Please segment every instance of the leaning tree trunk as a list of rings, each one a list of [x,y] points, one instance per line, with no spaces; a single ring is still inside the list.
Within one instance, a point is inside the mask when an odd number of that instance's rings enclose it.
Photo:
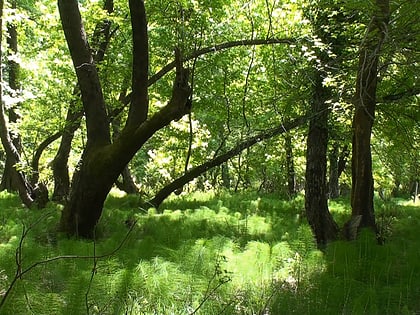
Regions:
[[[356,91],[354,99],[355,112],[353,119],[352,164],[352,190],[351,195],[352,217],[361,216],[360,227],[369,227],[377,231],[375,219],[373,199],[374,195],[374,185],[372,173],[371,140],[371,134],[375,116],[376,96],[376,92],[378,79],[377,75],[380,51],[387,34],[387,27],[389,19],[389,0],[376,0],[376,10],[372,18],[359,51],[359,67],[356,82]]]
[[[233,157],[238,155],[244,150],[249,148],[253,145],[262,141],[289,131],[305,123],[308,119],[305,115],[294,120],[263,132],[239,143],[233,148],[202,164],[192,168],[186,171],[185,174],[178,178],[161,189],[148,203],[150,205],[158,208],[163,201],[173,192],[181,188],[186,184],[209,170],[226,162]]]
[[[79,128],[82,116],[83,116],[83,110],[77,110],[74,108],[75,102],[71,102],[71,105],[67,113],[65,126],[61,136],[61,141],[55,157],[52,163],[52,167],[54,182],[54,188],[52,198],[53,201],[63,202],[68,198],[70,187],[70,180],[68,166],[68,162],[70,154],[72,141],[74,136],[74,132]]]

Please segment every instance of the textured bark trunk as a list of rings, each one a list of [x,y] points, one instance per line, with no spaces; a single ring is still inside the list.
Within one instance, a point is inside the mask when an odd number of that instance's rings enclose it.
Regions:
[[[0,190],[6,190],[10,192],[14,191],[18,191],[18,187],[14,186],[15,181],[12,179],[16,174],[14,168],[15,163],[10,155],[6,155],[5,167],[0,185]],[[15,97],[14,93],[18,93],[20,88],[18,79],[20,67],[14,58],[7,58],[8,82],[10,88],[13,92],[11,96]],[[7,40],[8,48],[11,54],[17,54],[18,50],[17,30],[15,25],[12,23],[7,23],[7,34],[8,32]],[[19,154],[21,153],[21,140],[19,134],[11,134],[10,136],[13,144]],[[19,117],[13,107],[7,110],[9,123],[16,123],[20,117]],[[16,9],[16,0],[11,2],[12,9]]]
[[[372,227],[376,232],[376,225],[374,211],[374,205],[373,201],[374,195],[374,185],[372,171],[372,163],[370,141],[371,134],[373,123],[373,116],[374,112],[371,110],[369,115],[366,107],[359,107],[355,112],[353,122],[353,134],[352,157],[352,187],[351,196],[352,216],[362,215],[360,223],[361,227]]]
[[[88,238],[94,237],[95,227],[102,213],[104,202],[111,188],[124,165],[120,165],[105,163],[102,158],[106,152],[102,150],[95,152],[87,150],[85,151],[78,169],[75,173],[72,180],[72,186],[68,200],[63,210],[60,222],[60,230],[74,236]]]
[[[83,110],[75,111],[74,107],[74,103],[73,101],[68,110],[66,118],[66,126],[63,131],[60,144],[55,157],[52,163],[52,167],[54,182],[54,188],[52,198],[53,201],[64,202],[68,198],[70,187],[70,180],[68,168],[68,161],[71,149],[71,144],[74,136],[74,132],[79,128],[81,118],[83,115]]]
[[[327,185],[326,180],[327,164],[326,155],[327,157],[328,134],[328,114],[329,110],[326,101],[331,97],[329,89],[323,86],[323,79],[320,72],[317,71],[315,77],[314,95],[311,106],[312,117],[310,121],[309,130],[307,140],[305,184],[305,204],[306,216],[314,234],[318,246],[322,248],[330,241],[336,239],[339,230],[329,211],[327,201]]]
[[[147,96],[148,68],[148,60],[144,58],[148,51],[147,25],[144,4],[142,0],[129,0],[133,35],[133,63],[132,96],[126,125],[118,137],[111,144],[110,128],[99,78],[87,40],[78,6],[78,0],[58,0],[59,8],[63,28],[78,80],[86,119],[87,133],[87,143],[77,170],[73,177],[69,199],[63,210],[60,225],[61,230],[71,235],[76,235],[84,237],[93,237],[96,224],[101,216],[104,202],[112,186],[133,156],[153,134],[174,120],[179,119],[191,110],[188,100],[192,90],[189,85],[189,71],[183,67],[181,54],[178,49],[175,56],[176,64],[176,74],[171,99],[168,104],[150,118],[146,119],[148,104]]]
[[[2,98],[3,92],[3,85],[0,83],[0,136],[6,155],[6,161],[8,165],[8,175],[10,175],[4,183],[10,184],[10,189],[17,190],[22,201],[27,207],[31,207],[34,202],[34,191],[24,173],[16,168],[16,167],[21,161],[19,150],[20,143],[15,141],[17,139],[12,139],[7,124],[5,106]],[[17,83],[16,79],[17,75],[17,64],[11,65],[15,70],[11,72],[10,83],[16,87],[17,87]],[[2,27],[3,1],[0,1],[0,41],[1,43],[3,30]],[[13,27],[10,35],[14,38],[12,43],[10,42],[12,39],[9,40],[9,45],[17,45],[17,36],[13,32]],[[2,69],[0,66],[0,82],[2,79]],[[8,112],[12,115],[11,119],[14,120],[14,112]],[[0,61],[2,58],[2,51],[0,46]],[[11,47],[12,50],[17,49],[17,46],[15,47]],[[11,30],[9,27],[9,33]]]
[[[373,199],[374,195],[374,185],[372,173],[371,140],[371,134],[375,116],[377,77],[378,66],[381,48],[387,35],[387,29],[389,18],[389,0],[376,0],[376,9],[367,30],[359,51],[359,67],[356,82],[356,91],[354,99],[355,112],[353,119],[352,164],[352,189],[351,196],[352,216],[353,218],[361,216],[360,227],[371,227],[376,233],[377,229],[375,220]]]
[[[63,202],[67,200],[70,188],[70,178],[68,168],[68,161],[71,149],[71,145],[75,132],[80,126],[81,119],[84,113],[83,109],[76,109],[76,99],[73,99],[68,109],[66,119],[66,126],[63,132],[61,142],[58,150],[52,164],[54,183],[54,189],[52,199],[59,202]],[[97,24],[92,38],[94,54],[92,57],[95,63],[99,63],[103,61],[107,48],[108,48],[111,35],[111,21],[106,19]],[[105,0],[103,8],[109,14],[113,13],[114,9],[113,0]],[[73,93],[75,97],[79,94],[79,90],[76,86]]]

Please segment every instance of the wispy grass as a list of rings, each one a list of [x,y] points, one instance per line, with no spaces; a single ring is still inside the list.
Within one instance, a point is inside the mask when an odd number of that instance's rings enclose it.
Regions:
[[[416,314],[420,309],[420,280],[417,274],[420,269],[420,247],[418,233],[420,226],[420,209],[411,204],[392,202],[376,204],[378,221],[382,220],[386,237],[386,244],[378,247],[373,236],[364,230],[357,241],[349,242],[339,241],[329,245],[325,253],[317,251],[310,229],[305,221],[302,195],[291,201],[282,201],[273,196],[260,196],[256,194],[229,194],[199,193],[171,199],[162,205],[162,215],[153,210],[141,208],[138,196],[112,196],[108,198],[103,216],[98,227],[96,242],[70,239],[55,233],[55,226],[60,216],[60,208],[52,204],[45,210],[25,211],[15,195],[0,193],[0,293],[7,289],[16,272],[15,250],[19,245],[23,228],[31,228],[22,245],[22,268],[51,257],[63,255],[92,256],[86,259],[65,259],[38,266],[19,279],[0,312],[2,314]],[[338,221],[344,222],[350,213],[347,200],[330,202],[331,211]],[[94,258],[110,252],[121,244],[132,224],[136,224],[122,247],[113,255],[100,259]],[[40,217],[44,218],[38,225],[30,226]]]

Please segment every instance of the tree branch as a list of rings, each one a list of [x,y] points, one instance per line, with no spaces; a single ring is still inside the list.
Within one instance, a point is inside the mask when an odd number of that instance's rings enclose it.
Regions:
[[[148,44],[147,25],[146,14],[143,0],[130,0],[129,3],[131,17],[133,46],[132,83],[131,102],[127,122],[127,126],[132,127],[136,127],[138,126],[147,119],[148,107],[148,66],[149,62],[148,49]]]
[[[291,38],[287,38],[279,39],[274,38],[270,39],[254,39],[231,41],[207,47],[202,48],[195,51],[191,54],[183,58],[183,62],[192,60],[206,54],[220,51],[235,47],[246,46],[262,45],[283,44],[292,44],[296,42],[296,40]],[[150,86],[159,80],[176,66],[176,61],[172,61],[148,79],[148,85]]]
[[[58,0],[58,5],[63,29],[76,73],[82,97],[83,107],[85,112],[88,137],[88,141],[87,145],[99,146],[111,143],[109,124],[105,106],[105,103],[98,74],[87,39],[79,9],[77,0]]]
[[[309,119],[306,115],[297,118],[288,123],[282,124],[276,127],[262,132],[238,144],[233,148],[225,153],[218,156],[209,161],[206,162],[189,170],[182,176],[178,178],[171,183],[160,190],[153,199],[148,202],[151,205],[158,208],[163,201],[165,199],[173,192],[203,173],[214,167],[224,163],[244,150],[259,142],[273,137],[288,131],[305,123]]]

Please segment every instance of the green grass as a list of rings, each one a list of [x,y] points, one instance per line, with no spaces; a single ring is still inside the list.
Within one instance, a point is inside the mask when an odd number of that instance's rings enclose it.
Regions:
[[[162,205],[162,215],[152,209],[142,209],[138,197],[109,196],[98,228],[96,242],[70,239],[56,233],[55,227],[60,215],[60,207],[53,204],[41,211],[24,209],[16,196],[2,192],[0,198],[0,297],[5,293],[16,273],[16,250],[19,246],[23,230],[28,232],[22,243],[22,269],[55,256],[76,255],[80,258],[62,259],[36,266],[17,281],[0,312],[0,314],[244,314],[418,314],[420,310],[420,241],[418,234],[420,227],[420,208],[403,201],[376,202],[377,218],[387,242],[381,246],[377,245],[374,236],[364,230],[356,241],[349,242],[339,241],[329,245],[324,253],[317,250],[310,230],[303,216],[303,200],[302,196],[290,201],[282,201],[273,196],[260,196],[256,194],[198,193],[170,199]],[[347,200],[330,201],[331,211],[338,222],[343,223],[348,217],[350,209]],[[123,245],[115,254],[98,259],[93,258],[113,251],[119,246],[129,230],[127,223],[137,222]]]

